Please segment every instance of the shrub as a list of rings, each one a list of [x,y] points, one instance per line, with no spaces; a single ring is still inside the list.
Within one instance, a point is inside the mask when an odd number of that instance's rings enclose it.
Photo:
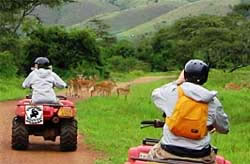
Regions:
[[[125,58],[121,56],[113,56],[107,60],[109,65],[110,70],[117,72],[129,72],[133,70],[136,70],[149,71],[151,68],[150,64],[148,64],[135,58],[136,57],[131,57]]]
[[[212,67],[222,69],[236,67],[240,65],[248,65],[250,61],[249,55],[250,51],[249,41],[250,39],[249,31],[250,22],[245,18],[240,16],[230,15],[222,17],[220,16],[208,16],[205,15],[201,16],[189,17],[178,20],[173,26],[164,28],[155,34],[152,41],[153,54],[152,61],[152,69],[158,71],[166,71],[178,68],[182,68],[185,63],[190,59],[197,57],[204,60]]]
[[[17,70],[17,68],[15,64],[15,60],[13,56],[10,52],[6,51],[4,52],[0,52],[0,77],[12,77],[16,76]]]
[[[45,27],[40,25],[36,28],[34,28],[32,32],[28,33],[28,39],[24,47],[24,53],[25,59],[24,66],[27,73],[36,57],[43,56],[48,57],[51,61],[56,72],[62,75],[64,75],[68,70],[76,68],[79,69],[79,66],[82,65],[82,62],[91,64],[91,69],[93,69],[97,66],[102,66],[102,61],[100,55],[100,50],[96,42],[96,38],[93,32],[85,29],[75,29],[67,30],[63,27],[57,26],[49,27]]]

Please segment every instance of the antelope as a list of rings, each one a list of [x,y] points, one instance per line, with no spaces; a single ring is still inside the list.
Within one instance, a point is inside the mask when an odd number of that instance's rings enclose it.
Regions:
[[[69,83],[68,89],[66,93],[69,97],[70,96],[82,97],[82,92],[84,88],[86,88],[89,94],[89,89],[95,84],[95,80],[88,80],[84,77],[81,75],[77,75],[77,77],[73,79],[69,80],[68,85]]]
[[[73,80],[69,80],[68,83],[68,87],[66,91],[66,96],[70,96],[71,98],[73,91]]]
[[[75,97],[79,96],[80,88],[79,84],[78,83],[78,79],[73,79],[69,80],[68,84],[68,88],[66,93],[67,95],[68,96],[72,96],[70,97],[77,96]]]
[[[87,93],[89,93],[91,87],[92,88],[95,84],[96,83],[95,80],[91,80],[79,79],[78,81],[79,89],[81,92],[85,89],[87,89]]]
[[[248,88],[249,90],[250,86],[250,83],[246,82],[244,82],[239,85],[243,88]]]
[[[241,86],[237,84],[230,82],[232,83],[227,83],[224,88],[226,89],[239,90],[241,89]]]
[[[122,87],[118,87],[116,90],[118,96],[121,95],[125,95],[125,100],[127,100],[127,97],[130,92],[130,90],[131,84],[127,84],[126,86]]]
[[[94,86],[92,92],[91,90],[91,95],[92,97],[94,93],[97,93],[97,95],[100,93],[102,93],[103,96],[106,95],[110,96],[113,89],[113,88],[117,86],[114,81],[108,80],[106,81],[104,81],[95,85]]]

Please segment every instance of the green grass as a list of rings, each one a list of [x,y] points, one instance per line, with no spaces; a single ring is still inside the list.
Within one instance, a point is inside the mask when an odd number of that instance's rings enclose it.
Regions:
[[[10,78],[0,78],[0,101],[10,100],[22,98],[26,96],[26,95],[30,93],[30,90],[28,89],[23,89],[22,86],[24,79],[23,77],[17,78],[18,77],[14,77]],[[124,82],[136,79],[136,78],[144,76],[163,76],[167,74],[163,72],[154,73],[150,73],[141,71],[132,71],[129,73],[111,73],[112,79],[116,81],[123,82]],[[55,88],[56,93],[61,94],[59,93],[63,90]],[[171,73],[174,74],[175,72]]]
[[[110,97],[95,97],[83,102],[77,103],[78,113],[79,129],[83,133],[88,144],[92,145],[96,150],[102,151],[108,155],[108,159],[97,163],[112,163],[116,164],[124,162],[126,160],[129,147],[137,145],[140,143],[142,138],[148,136],[148,134],[153,134],[152,137],[156,137],[160,135],[160,130],[150,129],[140,130],[140,121],[146,119],[151,119],[156,118],[160,115],[159,111],[157,114],[156,110],[152,110],[154,106],[151,101],[150,95],[150,91],[157,86],[158,83],[153,85],[152,84],[140,85],[132,87],[132,94],[129,96],[127,101],[125,101],[124,97],[118,97],[114,96]],[[163,84],[163,81],[160,83]]]
[[[223,135],[215,134],[213,137],[213,143],[220,149],[219,152],[232,161],[233,164],[246,164],[250,163],[249,155],[250,155],[249,143],[250,137],[250,127],[249,120],[250,122],[249,103],[250,97],[249,92],[250,90],[245,88],[239,91],[228,90],[224,89],[225,83],[233,82],[240,85],[244,82],[250,83],[250,79],[248,78],[250,74],[249,67],[248,68],[236,71],[232,73],[224,73],[217,71],[213,71],[211,78],[207,85],[207,87],[216,89],[219,93],[218,97],[220,98],[224,107],[225,112],[229,115],[230,121],[230,133],[227,135]]]
[[[86,142],[91,145],[92,145],[93,149],[106,153],[106,158],[95,162],[99,164],[117,164],[123,163],[127,158],[127,152],[130,147],[139,145],[144,137],[154,137],[159,138],[161,134],[161,129],[155,129],[151,128],[140,130],[140,120],[161,118],[161,114],[152,103],[151,98],[151,93],[153,89],[162,85],[170,81],[166,79],[155,82],[141,85],[133,85],[131,94],[129,96],[126,102],[123,97],[112,96],[110,97],[94,97],[85,101],[80,102],[77,104],[78,110],[79,130],[84,134]],[[230,116],[231,132],[227,135],[213,134],[213,144],[219,148],[219,154],[224,156],[235,164],[246,164],[250,163],[249,155],[250,155],[249,143],[250,137],[250,113],[248,108],[248,104],[250,99],[249,89],[243,89],[239,91],[228,90],[224,89],[225,84],[232,82],[239,84],[243,82],[250,83],[249,77],[250,73],[249,67],[232,73],[225,73],[221,71],[212,70],[209,77],[209,81],[205,86],[211,90],[214,89],[219,91],[218,96],[222,103],[225,111]]]
[[[3,101],[12,100],[24,98],[27,95],[31,93],[31,90],[26,88],[27,89],[22,88],[22,84],[24,80],[24,78],[22,77],[16,78],[18,77],[13,77],[9,78],[0,78],[0,101]],[[62,91],[62,89],[55,88],[55,92],[59,94],[59,96]]]
[[[163,27],[165,27],[169,25],[171,25],[177,20],[184,17],[194,16],[203,15],[201,14],[216,15],[225,15],[230,12],[231,12],[231,6],[235,5],[240,3],[240,0],[203,0],[199,1],[187,4],[169,12],[154,19],[138,26],[130,29],[121,33],[117,35],[118,37],[119,38],[134,39],[129,37],[132,36],[139,36],[145,34],[149,34],[154,32],[158,30]]]
[[[23,89],[21,85],[22,85],[23,79],[24,78],[0,78],[0,101],[15,99],[21,98],[25,96],[28,92],[27,90]]]

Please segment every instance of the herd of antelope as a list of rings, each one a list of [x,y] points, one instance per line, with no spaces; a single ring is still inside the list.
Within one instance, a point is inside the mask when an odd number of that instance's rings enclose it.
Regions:
[[[77,77],[72,79],[68,81],[68,88],[66,92],[66,96],[71,97],[76,97],[80,98],[84,96],[84,95],[93,96],[110,96],[114,90],[115,90],[118,96],[120,95],[124,95],[126,100],[127,98],[127,97],[130,92],[130,88],[131,84],[128,84],[124,86],[117,86],[117,84],[112,80],[107,80],[97,83],[97,79],[96,77],[92,77],[86,78],[82,76],[77,76]]]

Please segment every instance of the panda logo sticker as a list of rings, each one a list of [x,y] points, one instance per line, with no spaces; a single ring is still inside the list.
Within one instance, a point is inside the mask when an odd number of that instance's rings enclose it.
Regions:
[[[30,125],[39,125],[43,124],[43,106],[26,106],[25,113],[25,124]]]

